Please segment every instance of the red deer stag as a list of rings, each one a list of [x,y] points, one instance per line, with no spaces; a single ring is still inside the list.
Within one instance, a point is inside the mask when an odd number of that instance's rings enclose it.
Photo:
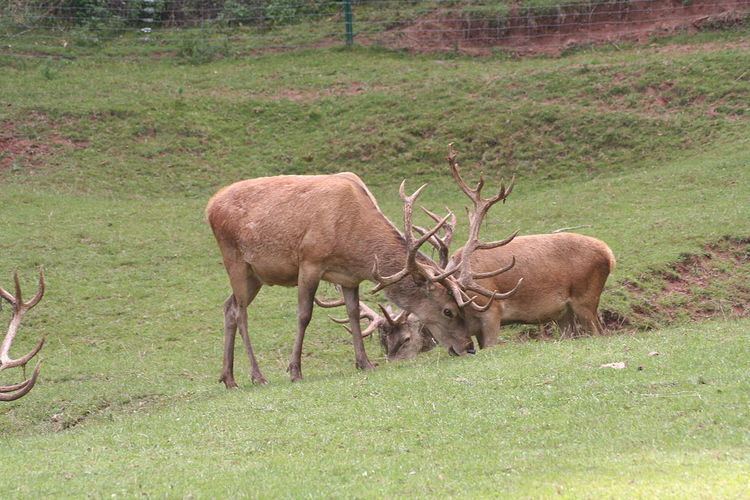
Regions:
[[[527,283],[513,296],[501,302],[495,302],[482,317],[482,322],[468,323],[469,331],[477,336],[480,347],[490,346],[496,343],[501,324],[540,324],[554,322],[565,332],[576,334],[582,331],[601,334],[603,328],[597,312],[600,297],[609,274],[615,268],[615,258],[609,247],[598,239],[574,233],[559,233],[525,236],[518,236],[506,246],[492,250],[481,250],[473,254],[471,264],[475,270],[493,269],[500,263],[515,258],[515,266],[509,272],[479,281],[487,288],[507,286],[523,276]],[[430,332],[419,323],[404,323],[388,328],[379,328],[382,344],[389,360],[412,358],[433,344]],[[453,257],[459,261],[463,252],[460,248]]]
[[[447,272],[419,251],[420,246],[437,232],[450,218],[451,214],[440,220],[434,228],[418,239],[413,236],[412,215],[413,204],[425,186],[420,187],[412,196],[406,196],[402,182],[399,192],[404,204],[404,234],[400,232],[381,212],[375,199],[360,179],[350,172],[330,175],[266,177],[241,181],[224,188],[212,197],[206,209],[206,216],[218,243],[233,291],[224,304],[225,333],[223,370],[220,379],[228,389],[237,386],[233,373],[234,336],[239,328],[252,369],[251,377],[254,383],[266,383],[253,352],[247,330],[247,308],[264,284],[298,287],[297,332],[288,369],[292,381],[301,380],[301,351],[305,331],[311,319],[314,295],[321,280],[341,286],[351,327],[357,369],[369,369],[373,367],[366,354],[360,329],[359,283],[366,280],[378,283],[373,291],[385,290],[386,296],[400,307],[411,312],[429,326],[436,338],[457,354],[465,354],[472,346],[466,325],[465,313],[478,305],[467,295],[471,290],[488,298],[486,309],[494,300],[510,297],[517,288],[504,293],[488,290],[474,282],[468,269],[460,284],[452,275],[459,270]],[[512,189],[503,186],[498,194],[488,201],[488,206],[505,199]],[[505,268],[479,276],[502,273]]]
[[[363,303],[359,303],[361,316],[370,322],[366,329],[362,331],[362,336],[367,337],[377,330],[381,345],[389,361],[414,358],[421,352],[429,351],[437,345],[437,341],[418,319],[406,311],[400,311],[397,315],[387,306],[378,305],[382,312],[382,316]],[[345,305],[343,300],[331,301],[324,301],[316,298],[315,302],[318,306],[327,308]],[[329,316],[332,321],[343,325],[347,320],[333,318]]]
[[[45,339],[41,339],[38,343],[29,353],[18,359],[10,358],[9,351],[17,333],[22,319],[25,313],[36,305],[43,297],[45,286],[43,271],[40,270],[38,293],[28,302],[23,302],[18,274],[14,272],[15,296],[0,287],[0,297],[10,303],[12,308],[12,315],[8,329],[0,349],[0,371],[19,366],[24,367],[43,347]],[[14,401],[28,394],[35,385],[40,371],[41,361],[38,361],[31,377],[21,383],[7,386],[0,386],[0,401]]]
[[[502,301],[489,301],[477,307],[486,311],[477,315],[475,310],[466,311],[464,317],[469,334],[476,337],[481,348],[496,344],[501,324],[538,324],[555,321],[561,329],[575,334],[580,329],[597,333],[603,332],[597,312],[600,296],[608,276],[615,266],[615,256],[604,242],[591,237],[570,233],[560,233],[507,238],[502,245],[490,245],[479,243],[477,237],[482,220],[487,208],[480,195],[482,180],[474,190],[467,186],[460,175],[456,151],[450,146],[448,160],[455,180],[475,206],[470,213],[470,234],[468,244],[449,257],[449,248],[455,224],[442,224],[445,234],[441,239],[436,232],[427,239],[440,253],[440,266],[448,272],[458,273],[456,280],[459,286],[475,278],[479,287],[462,287],[477,304],[484,300],[477,291],[481,289],[507,289],[523,279],[528,281],[518,292]],[[430,326],[418,322],[386,323],[379,330],[388,359],[400,359],[413,356],[432,345]],[[415,226],[415,230],[424,236],[429,233],[426,229]],[[502,272],[492,271],[499,266],[509,262]],[[436,221],[437,216],[425,210]]]

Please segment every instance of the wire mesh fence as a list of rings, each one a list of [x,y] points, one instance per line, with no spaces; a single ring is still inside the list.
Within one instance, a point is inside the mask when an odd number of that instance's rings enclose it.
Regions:
[[[646,39],[659,35],[744,25],[750,20],[750,0],[593,0],[570,2],[550,0],[359,0],[31,0],[12,0],[0,8],[0,54],[18,57],[65,56],[75,50],[75,54],[176,53],[199,60],[233,53],[355,44],[421,51],[442,51],[485,52],[499,50],[518,52],[547,52],[583,45]]]

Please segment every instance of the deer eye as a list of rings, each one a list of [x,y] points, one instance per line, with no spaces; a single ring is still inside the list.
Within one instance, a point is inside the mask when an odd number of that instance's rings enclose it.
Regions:
[[[445,316],[449,318],[452,318],[454,314],[453,313],[451,309],[450,309],[447,308],[443,310],[444,317]]]

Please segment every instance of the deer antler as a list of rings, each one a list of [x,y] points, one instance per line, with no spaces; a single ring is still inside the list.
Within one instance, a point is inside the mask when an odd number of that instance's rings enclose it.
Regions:
[[[450,253],[450,245],[452,241],[453,235],[457,222],[456,217],[451,210],[446,207],[451,219],[442,226],[445,231],[445,235],[441,238],[436,234],[427,241],[438,250],[439,260],[439,264],[441,268],[445,269],[448,265]],[[441,220],[439,216],[430,211],[424,207],[421,207],[424,212],[438,224]],[[414,226],[415,230],[422,235],[426,234],[428,230],[419,226]]]
[[[395,318],[391,317],[390,313],[387,308],[382,305],[383,304],[378,304],[383,314],[383,316],[387,323],[392,327],[405,323],[410,313],[406,310],[402,310]]]
[[[462,178],[457,160],[457,153],[451,142],[447,159],[454,179],[466,195],[472,200],[474,210],[469,210],[469,217],[470,225],[468,241],[463,248],[461,261],[456,264],[457,277],[445,282],[452,292],[459,305],[463,307],[467,304],[471,304],[477,311],[484,311],[489,308],[493,300],[510,298],[516,291],[523,280],[522,277],[513,289],[503,293],[489,290],[474,281],[498,275],[511,269],[515,264],[515,257],[509,265],[494,271],[479,273],[472,273],[470,266],[471,256],[476,249],[490,249],[505,245],[511,242],[516,235],[517,231],[507,238],[503,240],[485,243],[479,241],[479,232],[484,218],[492,206],[500,201],[504,202],[513,190],[514,180],[513,178],[507,188],[502,181],[500,191],[495,195],[486,199],[481,197],[481,191],[484,185],[484,178],[480,174],[480,179],[475,188],[470,188]],[[474,302],[474,298],[467,295],[469,291],[482,295],[490,299],[484,306],[479,306]]]
[[[378,327],[386,321],[386,318],[380,316],[371,308],[362,302],[360,302],[360,317],[369,320],[369,325],[361,332],[363,338],[371,335]],[[314,300],[317,305],[324,308],[331,308],[345,305],[344,299],[327,301],[315,297]],[[329,319],[336,323],[341,324],[351,333],[351,329],[345,324],[350,321],[347,319],[340,319],[329,316]]]
[[[0,371],[19,366],[24,367],[42,348],[45,342],[44,338],[27,354],[17,359],[12,359],[9,355],[9,351],[17,332],[21,321],[25,313],[32,308],[42,299],[45,289],[44,273],[40,268],[39,281],[39,289],[35,296],[28,302],[23,302],[18,273],[14,273],[15,291],[15,296],[0,287],[0,297],[10,303],[13,311],[7,332],[0,348]],[[37,364],[31,377],[22,383],[6,386],[0,386],[0,401],[12,401],[20,398],[27,394],[35,385],[40,370],[41,360]]]
[[[404,234],[407,250],[406,264],[403,269],[390,276],[382,276],[379,271],[379,264],[376,258],[372,273],[377,284],[370,293],[375,293],[380,290],[399,281],[408,275],[432,281],[441,281],[455,272],[453,270],[447,273],[436,273],[435,270],[418,262],[417,257],[421,245],[432,238],[446,224],[453,215],[450,211],[445,217],[437,221],[437,225],[430,230],[424,232],[420,238],[415,241],[413,235],[414,227],[412,222],[413,204],[426,186],[425,183],[410,196],[405,195],[405,179],[401,184],[399,190],[400,197],[404,203]]]

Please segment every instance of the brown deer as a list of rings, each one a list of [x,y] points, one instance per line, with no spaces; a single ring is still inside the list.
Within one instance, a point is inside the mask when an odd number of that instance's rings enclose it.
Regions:
[[[44,272],[40,270],[38,293],[28,302],[23,302],[18,274],[14,272],[15,296],[0,287],[0,297],[10,303],[12,308],[12,314],[8,329],[0,349],[0,371],[19,366],[24,367],[43,347],[45,339],[41,339],[38,343],[29,353],[18,359],[12,359],[9,355],[9,351],[18,331],[19,326],[24,315],[42,299],[45,289]],[[14,385],[0,386],[0,401],[13,401],[19,399],[29,393],[35,385],[40,371],[41,361],[38,361],[31,377],[23,382]]]
[[[575,334],[580,330],[602,333],[602,326],[597,313],[600,296],[608,276],[615,266],[615,258],[609,247],[599,239],[572,233],[557,233],[509,238],[501,245],[487,245],[477,242],[479,228],[487,208],[480,196],[482,181],[474,190],[467,186],[460,176],[456,152],[450,147],[448,161],[455,180],[475,206],[470,213],[470,234],[468,243],[449,258],[449,248],[455,224],[443,224],[444,237],[439,237],[437,231],[427,239],[439,252],[439,265],[448,272],[456,272],[459,286],[474,279],[481,289],[507,289],[523,279],[528,281],[518,292],[502,301],[486,301],[477,291],[478,287],[464,286],[461,293],[468,289],[468,295],[483,313],[479,314],[474,310],[465,311],[464,317],[469,334],[476,337],[481,348],[496,344],[501,324],[536,324],[556,322],[564,332]],[[431,327],[416,321],[394,323],[381,320],[378,328],[388,359],[411,357],[433,345]],[[426,229],[415,226],[415,230],[423,235],[430,234]],[[507,263],[501,273],[492,270]],[[434,219],[438,219],[437,215],[425,210]]]
[[[401,311],[396,315],[389,306],[379,305],[383,315],[377,313],[361,301],[360,306],[361,317],[368,320],[369,324],[362,332],[362,337],[369,337],[374,331],[378,332],[381,345],[389,361],[414,358],[421,352],[429,351],[437,345],[435,338],[421,322],[407,311]],[[344,305],[344,300],[330,301],[321,300],[316,297],[315,302],[319,307],[330,308]],[[333,321],[343,325],[347,320],[328,317]],[[348,327],[344,326],[347,330],[351,331]]]
[[[476,271],[493,268],[515,258],[515,267],[506,273],[479,281],[486,287],[503,287],[521,277],[526,278],[526,284],[513,296],[503,301],[494,302],[480,320],[467,324],[471,333],[475,335],[481,348],[495,345],[501,325],[512,324],[533,324],[556,323],[563,333],[577,334],[583,332],[601,334],[603,330],[597,311],[601,294],[608,276],[615,267],[615,258],[609,247],[598,239],[574,233],[557,233],[540,235],[518,236],[504,247],[492,250],[480,250],[472,255],[471,264]],[[434,345],[430,331],[418,322],[401,322],[394,325],[383,322],[378,325],[382,345],[388,360],[412,358]],[[460,248],[452,258],[460,261],[462,252]]]
[[[329,175],[305,176],[279,176],[245,180],[223,188],[211,198],[206,209],[206,216],[218,243],[229,278],[233,294],[224,303],[225,334],[223,371],[220,379],[227,388],[236,387],[233,371],[234,339],[239,328],[252,369],[251,378],[255,383],[266,383],[253,352],[247,330],[247,308],[264,284],[298,287],[297,332],[288,369],[293,382],[301,379],[301,351],[305,331],[311,319],[314,295],[321,280],[341,286],[352,332],[356,368],[369,369],[373,367],[365,352],[360,325],[359,284],[366,279],[377,283],[373,291],[385,290],[386,296],[403,309],[411,312],[429,327],[438,340],[460,355],[472,349],[466,322],[469,311],[487,310],[494,300],[507,298],[517,291],[518,284],[507,292],[486,289],[475,282],[467,266],[462,267],[463,275],[458,279],[453,276],[459,269],[447,272],[419,251],[420,246],[449,221],[451,213],[439,221],[435,227],[416,240],[413,234],[412,213],[414,203],[426,185],[407,197],[403,182],[399,190],[404,206],[404,231],[403,235],[383,214],[376,201],[359,177],[351,172]],[[486,209],[507,197],[513,188],[502,185],[497,195],[485,201]],[[469,291],[487,297],[487,303],[480,308]],[[476,277],[499,274],[508,270],[503,268]],[[489,245],[507,244],[509,239]],[[467,246],[467,255],[473,250]]]

